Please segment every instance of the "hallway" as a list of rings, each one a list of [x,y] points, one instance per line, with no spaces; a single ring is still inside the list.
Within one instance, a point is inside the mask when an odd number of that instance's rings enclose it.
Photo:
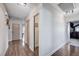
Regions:
[[[6,56],[33,56],[33,53],[29,48],[27,44],[23,45],[22,41],[17,40],[13,40],[15,41],[9,42],[9,47],[5,55]]]
[[[70,46],[69,48],[68,44],[67,44],[53,54],[52,56],[79,56],[79,47],[70,45]]]

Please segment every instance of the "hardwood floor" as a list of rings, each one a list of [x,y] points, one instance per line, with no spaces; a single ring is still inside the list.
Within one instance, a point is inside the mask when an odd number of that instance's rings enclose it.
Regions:
[[[34,53],[30,50],[27,44],[26,43],[23,47],[22,41],[16,40],[13,41],[9,43],[9,47],[5,55],[6,56],[34,56]],[[79,47],[66,44],[65,46],[64,46],[53,54],[52,56],[79,56]],[[35,53],[37,54],[35,56],[38,56],[39,52],[38,51],[39,48],[37,46]]]
[[[67,43],[66,45],[54,53],[52,56],[79,56],[79,47],[74,46],[70,45],[69,47]]]
[[[9,43],[9,47],[5,55],[6,56],[33,56],[34,54],[33,53],[29,48],[27,44],[26,43],[23,47],[22,41],[16,40],[13,41]]]

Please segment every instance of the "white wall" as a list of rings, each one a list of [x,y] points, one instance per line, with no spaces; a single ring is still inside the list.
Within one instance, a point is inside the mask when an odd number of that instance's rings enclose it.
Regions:
[[[6,52],[8,47],[8,28],[6,24],[6,20],[5,15],[2,8],[1,9],[1,4],[0,6],[0,55],[5,55]]]
[[[34,50],[34,32],[33,28],[34,30],[34,25],[33,16],[31,14],[30,21],[30,26],[29,24],[30,28],[29,26],[30,30],[29,28],[30,32],[29,31],[30,34],[30,38],[29,42],[30,48],[33,52]]]
[[[10,28],[8,31],[8,41],[12,41],[12,19],[9,19],[10,21],[9,20]]]
[[[22,35],[23,31],[24,20],[22,20],[24,19],[20,20],[20,39],[23,39]]]
[[[30,30],[29,31],[30,35],[29,46],[32,51],[34,51],[34,16],[38,13],[39,7],[35,7],[33,8],[32,8],[29,14],[25,19],[26,20],[24,21],[29,20],[29,28]],[[27,30],[27,28],[25,28],[25,31],[28,31]],[[25,39],[27,39],[27,37],[25,35]],[[27,26],[27,24],[24,25]],[[26,33],[28,32],[26,32],[24,32]],[[24,34],[26,35],[28,34]]]
[[[26,21],[29,20],[29,47],[33,52],[34,50],[34,30],[32,29],[34,29],[33,16],[31,14],[28,16],[29,18],[30,19],[26,18],[25,20],[25,42],[26,44],[28,39],[27,38],[27,22]]]
[[[5,55],[6,52],[8,47],[8,27],[4,25],[2,25],[2,28],[0,25],[0,55]]]
[[[27,25],[25,20],[24,42],[27,43]],[[26,19],[25,19],[26,20]]]
[[[39,55],[43,56],[47,55],[51,55],[52,54],[58,50],[60,48],[66,43],[66,39],[65,26],[64,16],[62,12],[61,13],[60,9],[58,9],[55,5],[55,7],[50,4],[43,4],[43,5],[40,11],[40,16],[39,29],[39,36],[40,34],[39,43]]]
[[[76,12],[78,13],[67,15],[65,15],[65,18],[66,22],[74,21],[72,22],[76,21],[79,21],[79,12]]]
[[[22,23],[20,23],[20,39],[22,39],[22,35],[23,29]]]

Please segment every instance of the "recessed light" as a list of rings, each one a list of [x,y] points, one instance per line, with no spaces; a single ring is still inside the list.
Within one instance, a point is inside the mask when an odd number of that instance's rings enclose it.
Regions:
[[[26,6],[28,4],[26,3],[17,3],[17,5]]]

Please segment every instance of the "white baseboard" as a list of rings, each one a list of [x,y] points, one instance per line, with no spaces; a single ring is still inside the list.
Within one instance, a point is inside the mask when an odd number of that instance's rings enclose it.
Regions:
[[[34,51],[34,47],[29,46],[30,50],[33,51]]]
[[[51,56],[53,54],[61,48],[66,44],[69,42],[66,42],[62,44],[57,48],[50,52],[47,56]]]
[[[8,49],[8,44],[3,52],[2,52],[0,56],[5,56],[6,53]]]
[[[8,49],[8,46],[3,54],[4,57]]]

